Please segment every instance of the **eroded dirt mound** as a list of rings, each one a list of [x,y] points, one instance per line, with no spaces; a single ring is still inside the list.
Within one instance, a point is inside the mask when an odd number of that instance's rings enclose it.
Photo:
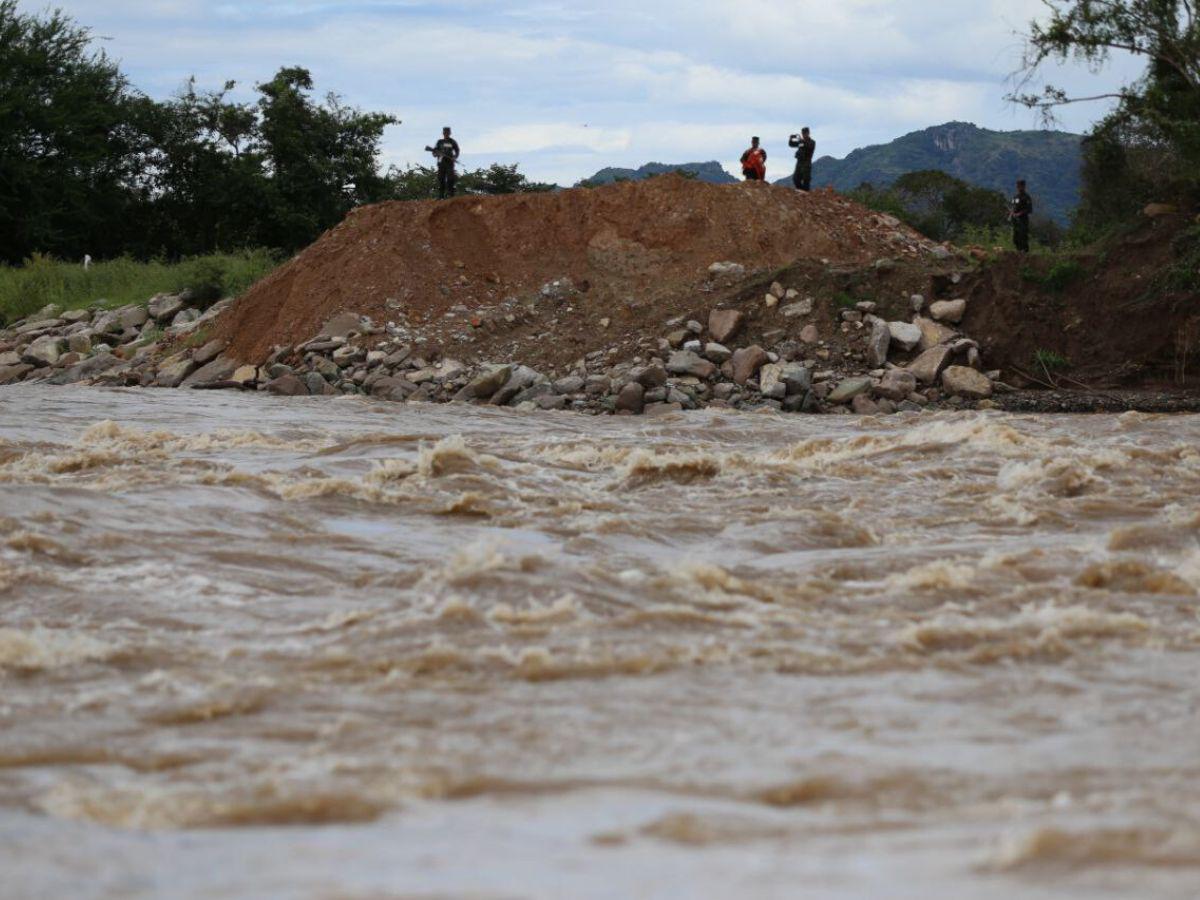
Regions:
[[[1168,216],[1145,219],[1086,254],[1059,257],[1025,256],[1009,253],[971,274],[960,290],[970,300],[962,327],[979,341],[988,364],[1004,369],[1016,382],[1035,387],[1129,386],[1194,385],[1200,372],[1200,292],[1186,286],[1197,277],[1187,259],[1194,252],[1195,209]]]
[[[767,184],[712,185],[672,175],[646,181],[555,193],[461,198],[445,202],[391,202],[362,208],[244,296],[223,319],[220,328],[236,358],[258,363],[277,346],[292,346],[313,338],[324,323],[339,312],[355,312],[380,322],[399,321],[446,340],[462,339],[455,330],[477,326],[479,317],[526,299],[533,303],[547,284],[570,280],[578,322],[592,329],[601,318],[617,318],[624,327],[661,327],[662,311],[705,287],[711,263],[728,260],[758,273],[808,258],[862,266],[881,258],[923,259],[934,246],[894,220],[872,212],[827,190],[806,194]]]

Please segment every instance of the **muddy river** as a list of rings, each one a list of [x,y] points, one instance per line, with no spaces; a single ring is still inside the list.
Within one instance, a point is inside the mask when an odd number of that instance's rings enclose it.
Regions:
[[[0,897],[17,898],[785,897],[878,898],[1197,897],[1200,871],[1200,418],[1132,415],[1067,418],[965,413],[867,419],[711,412],[642,419],[195,392],[33,387],[0,390]]]

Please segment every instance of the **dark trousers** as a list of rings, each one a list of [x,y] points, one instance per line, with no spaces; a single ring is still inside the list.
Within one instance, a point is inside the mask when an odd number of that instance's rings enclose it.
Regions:
[[[811,188],[812,169],[811,164],[799,163],[796,168],[793,178],[794,185],[797,190],[808,192]]]
[[[758,171],[754,169],[744,168],[743,171],[743,175],[747,181],[756,181],[761,180],[759,176]]]
[[[1030,252],[1030,231],[1028,219],[1022,218],[1018,218],[1013,220],[1013,239],[1014,245],[1017,251],[1024,253]]]
[[[455,195],[457,176],[454,166],[439,166],[438,171],[438,185],[439,199],[444,199]]]

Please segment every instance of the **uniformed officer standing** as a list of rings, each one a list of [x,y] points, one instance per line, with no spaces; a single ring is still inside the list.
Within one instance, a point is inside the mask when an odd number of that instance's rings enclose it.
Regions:
[[[1030,250],[1030,220],[1033,209],[1033,201],[1026,189],[1026,180],[1017,180],[1017,193],[1012,202],[1010,216],[1013,228],[1013,240],[1015,248],[1020,252],[1027,254]]]

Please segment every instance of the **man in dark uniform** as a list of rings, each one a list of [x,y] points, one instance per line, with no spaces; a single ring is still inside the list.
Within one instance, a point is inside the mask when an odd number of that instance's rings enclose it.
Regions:
[[[1026,189],[1026,182],[1022,180],[1017,180],[1017,195],[1013,198],[1010,217],[1013,227],[1013,239],[1015,248],[1020,252],[1027,254],[1030,250],[1030,220],[1033,209],[1033,201]]]
[[[752,137],[751,147],[742,154],[741,161],[744,176],[747,181],[764,181],[766,176],[766,170],[767,152],[760,145],[760,137]]]
[[[460,149],[456,140],[451,137],[451,128],[446,126],[443,130],[443,137],[432,147],[426,147],[426,150],[432,153],[437,161],[437,168],[439,199],[443,199],[454,196],[457,178],[455,166],[460,154]]]
[[[793,179],[796,189],[807,192],[811,189],[812,167],[816,144],[810,135],[809,127],[804,127],[800,135],[793,135],[789,142],[790,146],[797,148],[796,154],[797,164]]]

